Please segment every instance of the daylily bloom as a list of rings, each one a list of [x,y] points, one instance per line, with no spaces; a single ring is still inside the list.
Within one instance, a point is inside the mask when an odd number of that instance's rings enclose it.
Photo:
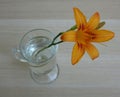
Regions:
[[[73,65],[77,63],[78,63],[84,54],[85,52],[86,51],[91,58],[93,60],[99,56],[99,52],[97,48],[92,44],[92,42],[96,42],[99,43],[107,41],[113,38],[114,37],[114,33],[111,31],[103,29],[97,29],[97,28],[100,23],[100,16],[98,12],[94,13],[89,20],[90,21],[87,21],[85,15],[77,8],[73,8],[74,14],[75,19],[77,27],[77,30],[72,30],[65,32],[61,35],[61,39],[62,41],[71,42],[75,42],[75,44],[73,48],[72,55],[72,56],[71,60]]]

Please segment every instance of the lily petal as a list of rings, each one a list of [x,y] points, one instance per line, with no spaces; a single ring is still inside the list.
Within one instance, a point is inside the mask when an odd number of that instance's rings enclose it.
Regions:
[[[73,8],[74,12],[74,15],[76,23],[78,29],[83,29],[87,23],[85,15],[77,8]]]
[[[72,64],[74,65],[75,64],[81,59],[85,52],[85,49],[83,45],[81,44],[76,43],[73,48],[72,55]]]
[[[67,32],[66,32],[61,35],[61,39],[62,41],[75,42],[76,40],[76,32],[74,31],[69,31]]]
[[[104,42],[109,40],[113,38],[114,37],[114,33],[112,31],[106,30],[96,30],[91,33],[93,33],[92,42]]]
[[[99,56],[99,53],[96,47],[93,45],[89,43],[90,44],[87,44],[85,48],[87,52],[91,58],[93,60]]]
[[[100,16],[98,12],[97,11],[94,15],[93,13],[93,17],[92,15],[89,21],[88,20],[87,28],[91,30],[95,29],[98,25],[100,21]]]

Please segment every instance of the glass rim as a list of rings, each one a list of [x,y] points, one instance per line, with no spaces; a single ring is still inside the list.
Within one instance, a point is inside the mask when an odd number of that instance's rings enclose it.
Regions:
[[[21,54],[26,61],[32,63],[29,65],[33,66],[39,66],[37,64],[35,65],[35,63],[31,61],[27,58],[25,57],[23,53],[21,47],[22,49],[22,44],[24,39],[28,34],[33,32],[34,31],[38,31],[36,30],[40,31],[38,30],[43,30],[47,32],[48,32],[55,37],[55,34],[50,31],[46,29],[40,28],[36,29],[34,29],[30,30],[23,35],[20,41],[19,45],[19,49]],[[42,65],[44,62],[47,62],[52,59],[55,55],[58,49],[58,45],[53,45],[55,49],[55,53],[49,58],[45,61],[41,62]],[[33,63],[34,65],[32,65]]]

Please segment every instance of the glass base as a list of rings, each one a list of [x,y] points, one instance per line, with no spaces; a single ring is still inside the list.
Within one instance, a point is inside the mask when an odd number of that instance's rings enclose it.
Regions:
[[[59,74],[59,69],[58,65],[59,64],[55,65],[53,69],[44,73],[40,73],[38,74],[34,72],[32,72],[31,68],[30,70],[30,74],[32,78],[36,83],[40,84],[44,84],[51,83],[57,79]]]

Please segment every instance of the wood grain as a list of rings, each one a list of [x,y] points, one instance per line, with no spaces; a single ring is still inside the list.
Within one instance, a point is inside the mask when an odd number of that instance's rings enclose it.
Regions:
[[[120,26],[120,20],[106,20],[106,24],[105,28],[111,30],[115,32],[115,38],[112,40],[106,43],[107,47],[104,46],[99,44],[96,44],[97,48],[99,48],[100,54],[101,54],[99,58],[94,61],[93,61],[89,58],[87,54],[86,54],[80,62],[76,66],[72,66],[70,61],[71,59],[71,52],[73,44],[67,43],[61,44],[58,51],[57,56],[58,62],[60,69],[60,73],[59,77],[54,83],[46,85],[36,84],[31,78],[29,74],[28,67],[27,63],[22,63],[15,59],[12,53],[12,48],[16,47],[16,46],[19,42],[20,38],[22,37],[24,33],[34,28],[44,28],[48,29],[52,31],[56,34],[61,31],[64,31],[74,24],[74,20],[40,20],[12,19],[14,20],[8,19],[1,19],[0,22],[0,97],[54,97],[119,97],[120,93],[120,44],[120,36],[119,32],[120,30],[119,24]]]
[[[91,16],[94,12],[98,11],[100,12],[103,19],[120,19],[120,11],[119,13],[120,5],[120,0],[74,0],[76,1],[72,0],[68,1],[69,0],[0,0],[0,18],[5,19],[72,19],[73,12],[72,8],[75,7],[79,7],[87,16]]]
[[[119,97],[120,95],[120,33],[120,11],[119,13],[120,5],[120,0],[0,0],[0,97]],[[115,32],[115,38],[112,40],[106,43],[107,47],[99,44],[95,44],[98,49],[99,49],[100,53],[100,57],[94,61],[91,60],[87,54],[85,54],[81,61],[75,66],[71,66],[71,54],[73,43],[65,43],[60,45],[57,54],[57,58],[60,69],[60,74],[58,78],[54,83],[45,85],[40,84],[36,84],[30,77],[28,68],[28,64],[22,63],[15,59],[13,54],[12,49],[16,47],[24,33],[32,29],[39,28],[45,28],[55,33],[56,34],[67,29],[74,24],[73,10],[72,9],[74,6],[79,7],[85,14],[89,18],[94,12],[99,11],[101,15],[101,19],[106,21],[106,26],[103,28],[111,30]]]

